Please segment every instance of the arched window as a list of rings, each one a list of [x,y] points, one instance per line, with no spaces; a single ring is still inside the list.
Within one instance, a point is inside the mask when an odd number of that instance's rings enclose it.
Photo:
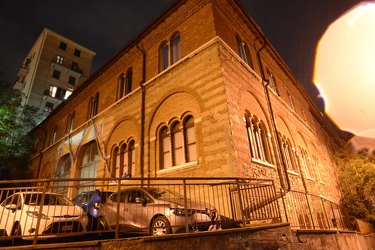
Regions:
[[[123,73],[119,76],[118,81],[118,97],[116,98],[120,99],[124,96],[125,84],[124,75]]]
[[[172,132],[171,134],[172,140],[173,164],[174,166],[182,164],[183,160],[183,137],[180,124],[179,122],[175,122],[172,127]]]
[[[127,72],[125,82],[125,95],[129,94],[132,90],[132,84],[133,72],[131,67]]]
[[[159,51],[160,59],[160,71],[162,71],[166,69],[169,65],[169,47],[167,42],[164,42],[160,47]]]
[[[89,143],[86,148],[83,156],[82,163],[79,169],[79,177],[82,178],[96,178],[97,174],[98,166],[98,149],[97,144],[94,140],[93,142]],[[84,181],[80,181],[79,193],[83,192],[84,191],[92,189],[94,186],[95,182],[90,180],[86,180]]]
[[[266,70],[268,77],[269,83],[269,87],[275,91],[278,95],[280,95],[278,89],[276,79],[273,74],[267,67]]]
[[[165,169],[169,168],[173,166],[178,166],[182,165],[186,163],[192,162],[197,160],[197,155],[196,140],[194,124],[194,118],[190,115],[180,121],[175,121],[171,124],[170,128],[167,126],[163,126],[160,130],[159,134],[160,148],[160,169]]]
[[[265,162],[272,163],[271,159],[269,143],[268,143],[266,127],[264,125],[261,120],[260,120],[255,116],[250,116],[247,114],[245,114],[245,119],[246,127],[248,134],[248,140],[249,138],[251,157],[254,159],[259,160]]]
[[[246,43],[245,44],[237,34],[236,36],[236,40],[237,44],[238,52],[243,61],[245,61],[253,70],[253,65],[250,52],[248,47]]]
[[[111,173],[112,177],[118,178],[127,176],[127,177],[131,176],[135,176],[135,140],[131,140],[127,143],[123,143],[119,146],[115,146],[112,151],[112,156]]]
[[[73,112],[70,116],[69,114],[68,125],[68,133],[71,133],[74,129],[74,128],[75,112]]]
[[[89,118],[91,118],[97,115],[98,111],[99,99],[99,93],[96,93],[95,97],[93,97],[90,99],[89,108]]]
[[[294,159],[293,155],[294,156],[291,145],[290,141],[284,136],[280,134],[279,134],[281,141],[282,147],[282,151],[287,169],[293,171],[293,172],[297,172],[297,168]]]
[[[171,42],[171,51],[172,59],[171,64],[173,64],[180,60],[181,58],[181,52],[180,37],[179,33],[177,33],[172,37]]]
[[[196,141],[195,133],[194,120],[192,116],[189,116],[185,121],[184,125],[185,131],[184,138],[185,138],[186,158],[187,162],[189,162],[197,160],[197,156]]]
[[[309,160],[308,157],[307,153],[305,149],[301,148],[301,163],[307,177],[313,178],[311,169],[310,168]]]
[[[172,65],[181,59],[181,49],[180,34],[176,33],[171,37],[170,41],[164,41],[161,45],[159,51],[159,58],[160,72],[166,69],[171,65]]]
[[[66,179],[70,178],[71,168],[71,158],[69,154],[66,154],[60,158],[60,160],[58,164],[58,171],[56,177],[58,179]],[[59,181],[61,182],[56,182],[57,186],[59,186],[58,190],[56,192],[63,194],[67,194],[68,193],[69,181]]]
[[[161,143],[160,144],[161,160],[161,164],[162,168],[166,169],[171,167],[171,145],[169,136],[168,129],[165,125],[160,131],[160,139]]]

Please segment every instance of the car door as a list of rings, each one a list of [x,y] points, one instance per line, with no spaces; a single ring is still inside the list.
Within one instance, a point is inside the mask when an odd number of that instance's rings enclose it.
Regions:
[[[6,230],[8,235],[10,235],[13,226],[16,221],[19,221],[22,214],[22,203],[20,194],[14,194],[5,199],[1,204],[0,224],[0,228]]]
[[[152,208],[153,200],[144,190],[140,189],[132,189],[127,191],[129,191],[128,198],[124,204],[124,216],[130,225],[134,226],[140,229],[145,229],[149,228],[150,221],[154,214],[154,212]]]

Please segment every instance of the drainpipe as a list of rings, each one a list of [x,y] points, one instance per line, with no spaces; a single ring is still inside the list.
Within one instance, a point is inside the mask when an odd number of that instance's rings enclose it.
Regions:
[[[290,191],[291,188],[290,183],[289,177],[287,173],[286,161],[285,160],[282,150],[281,146],[281,142],[278,134],[276,121],[275,119],[273,110],[268,90],[269,80],[265,78],[265,75],[260,54],[263,49],[267,46],[267,41],[265,37],[263,35],[263,41],[264,43],[262,47],[257,51],[257,55],[258,63],[260,68],[262,79],[262,84],[264,88],[265,93],[268,107],[271,118],[272,129],[276,137],[276,143],[280,154],[281,160],[282,169],[278,168],[277,169],[279,175],[281,187],[285,190]],[[282,177],[285,176],[285,179]]]
[[[146,73],[146,53],[144,49],[140,47],[138,41],[136,44],[137,49],[141,51],[142,55],[142,78],[140,84],[142,97],[141,98],[141,126],[140,133],[141,131],[140,138],[140,159],[141,177],[144,178],[145,173],[144,169],[145,165],[144,162],[145,148],[144,144],[145,136],[145,97],[146,91],[144,83],[145,83]],[[148,171],[147,176],[148,178],[150,174],[149,163],[148,165]]]
[[[39,127],[42,131],[43,129],[44,135],[44,137],[41,151],[39,152],[40,158],[39,157],[39,162],[38,166],[36,179],[39,179],[40,172],[42,161],[43,154],[42,152],[44,148],[46,140],[47,135],[47,131],[40,125]]]

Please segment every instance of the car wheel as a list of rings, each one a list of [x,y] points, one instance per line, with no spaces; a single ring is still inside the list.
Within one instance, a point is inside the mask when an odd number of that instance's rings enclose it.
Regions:
[[[106,230],[108,229],[107,224],[105,218],[101,217],[99,219],[98,226],[98,230],[103,231],[101,230]]]
[[[167,218],[163,216],[158,216],[160,217],[156,217],[152,222],[151,227],[151,235],[161,235],[170,234],[171,232],[170,224]]]
[[[11,234],[9,235],[13,236],[12,241],[13,246],[15,244],[21,243],[22,239],[17,237],[20,236],[21,236],[21,227],[19,223],[17,222],[15,222],[12,228]]]

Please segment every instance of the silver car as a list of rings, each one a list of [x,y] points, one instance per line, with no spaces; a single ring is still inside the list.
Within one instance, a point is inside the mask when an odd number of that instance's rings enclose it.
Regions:
[[[215,208],[207,204],[199,202],[194,202],[178,194],[168,190],[159,188],[128,188],[112,194],[100,209],[99,214],[99,222],[103,230],[106,229],[116,230],[117,219],[118,221],[118,231],[124,233],[139,233],[141,232],[153,235],[161,235],[182,232],[186,232],[186,229],[194,231],[203,231],[220,229],[220,216]],[[187,206],[183,206],[186,202]]]
[[[83,209],[75,204],[65,196],[55,193],[47,193],[43,196],[43,192],[31,191],[17,192],[6,198],[0,205],[0,239],[10,236],[20,236],[24,239],[32,239],[35,234],[38,234],[38,239],[53,237],[59,234],[66,233],[85,233],[87,224],[87,216]]]

